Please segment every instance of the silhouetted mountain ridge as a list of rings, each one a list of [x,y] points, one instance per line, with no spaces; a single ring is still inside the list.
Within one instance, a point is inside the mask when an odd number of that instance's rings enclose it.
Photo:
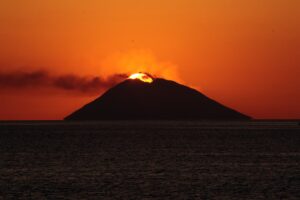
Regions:
[[[251,118],[225,106],[207,97],[198,91],[175,82],[159,78],[157,78],[151,83],[146,83],[139,80],[134,80],[128,79],[113,87],[98,98],[65,118],[67,120],[143,120],[147,119],[160,120],[191,120],[195,119],[216,120],[246,120]]]

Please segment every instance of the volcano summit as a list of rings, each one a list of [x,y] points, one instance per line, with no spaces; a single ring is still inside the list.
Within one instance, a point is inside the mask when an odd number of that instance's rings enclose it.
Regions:
[[[238,112],[219,103],[207,97],[201,93],[193,89],[175,82],[159,78],[147,77],[141,78],[130,78],[124,81],[110,89],[97,99],[89,103],[65,118],[65,120],[248,120],[250,117]],[[142,81],[147,78],[151,78],[153,81]],[[138,77],[137,75],[130,77]]]

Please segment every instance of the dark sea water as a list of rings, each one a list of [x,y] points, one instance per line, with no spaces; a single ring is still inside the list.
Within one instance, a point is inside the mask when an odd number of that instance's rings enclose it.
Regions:
[[[270,122],[266,121],[244,122],[146,122],[88,122],[84,123],[48,122],[0,122],[0,199],[300,199],[300,127],[298,122],[292,121]]]

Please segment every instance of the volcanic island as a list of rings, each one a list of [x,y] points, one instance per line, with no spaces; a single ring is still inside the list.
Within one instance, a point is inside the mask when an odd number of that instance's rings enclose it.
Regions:
[[[93,101],[85,105],[65,118],[66,121],[78,120],[82,121],[91,120],[250,120],[251,117],[237,111],[221,104],[198,91],[189,87],[170,80],[168,80],[161,78],[155,78],[146,73],[135,73],[128,77],[127,79],[111,88],[102,95]]]

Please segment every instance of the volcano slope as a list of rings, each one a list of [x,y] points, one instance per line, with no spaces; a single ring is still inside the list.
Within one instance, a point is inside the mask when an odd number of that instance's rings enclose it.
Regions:
[[[148,83],[138,80],[134,80],[128,79],[110,89],[97,99],[79,109],[65,118],[65,120],[247,120],[251,119],[250,117],[223,105],[209,98],[196,90],[193,89],[175,82],[159,78],[156,78],[152,83]]]

